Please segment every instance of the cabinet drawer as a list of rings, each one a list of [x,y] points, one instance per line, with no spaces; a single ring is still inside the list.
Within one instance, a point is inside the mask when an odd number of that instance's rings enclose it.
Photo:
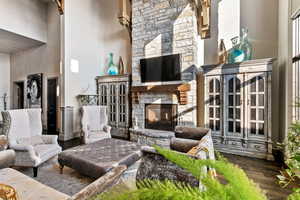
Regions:
[[[238,149],[243,148],[242,142],[240,141],[228,141],[228,145],[233,148],[240,148]]]
[[[220,138],[213,138],[213,142],[215,145],[219,145],[222,144],[222,139]]]
[[[262,152],[266,152],[267,151],[267,147],[266,144],[251,143],[249,143],[249,146],[250,150],[255,151]]]

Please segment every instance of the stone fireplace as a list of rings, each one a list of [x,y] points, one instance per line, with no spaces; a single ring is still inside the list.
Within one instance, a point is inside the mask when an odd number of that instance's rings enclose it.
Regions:
[[[176,104],[146,104],[145,107],[145,117],[146,115],[145,122],[145,128],[148,129],[164,130],[168,131],[172,131],[174,130],[177,123],[177,113],[178,109]]]
[[[132,33],[132,52],[133,56],[132,71],[133,116],[134,126],[140,129],[149,129],[174,130],[175,125],[185,125],[192,126],[196,125],[197,121],[196,105],[197,101],[196,90],[196,75],[198,63],[198,46],[199,40],[197,32],[197,20],[187,0],[178,0],[174,1],[164,0],[133,0],[132,3],[133,28]],[[160,82],[142,83],[140,71],[140,59],[169,55],[180,54],[181,58],[181,81]]]

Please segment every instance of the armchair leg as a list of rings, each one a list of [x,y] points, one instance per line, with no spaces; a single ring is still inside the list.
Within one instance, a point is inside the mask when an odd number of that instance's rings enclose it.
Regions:
[[[37,177],[38,173],[38,167],[33,167],[34,178],[35,177]]]

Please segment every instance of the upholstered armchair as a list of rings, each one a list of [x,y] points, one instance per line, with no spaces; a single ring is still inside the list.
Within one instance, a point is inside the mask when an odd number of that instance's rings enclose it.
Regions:
[[[1,169],[13,166],[15,161],[15,151],[13,150],[2,150],[4,151],[0,151],[0,169]]]
[[[14,110],[2,112],[4,124],[4,133],[7,135],[9,148],[15,150],[16,153],[15,166],[29,167],[33,167],[34,177],[36,177],[38,168],[39,165],[60,153],[62,149],[58,144],[58,136],[48,135],[42,135],[42,130],[41,109],[26,109],[22,110]]]
[[[15,152],[12,150],[7,150],[8,146],[8,144],[7,137],[3,135],[0,135],[0,169],[1,169],[13,166],[15,161]]]
[[[83,106],[81,112],[82,110],[82,118],[81,122],[82,128],[83,143],[86,144],[92,143],[103,139],[110,138],[111,138],[111,128],[108,124],[107,110],[106,106]]]

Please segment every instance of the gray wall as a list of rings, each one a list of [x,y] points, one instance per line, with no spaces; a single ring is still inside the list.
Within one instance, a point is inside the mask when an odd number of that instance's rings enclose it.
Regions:
[[[1,112],[4,108],[2,107],[4,106],[2,98],[5,92],[8,96],[8,109],[10,105],[9,103],[11,95],[10,94],[10,55],[8,54],[0,54],[0,110]]]
[[[122,56],[125,64],[128,68],[131,64],[131,47],[127,30],[119,24],[117,17],[118,17],[118,4],[116,1],[100,0],[66,0],[65,2],[64,29],[64,37],[63,44],[64,48],[62,52],[62,58],[64,58],[63,95],[64,97],[62,103],[65,106],[71,106],[75,108],[74,121],[74,128],[75,132],[79,132],[80,128],[79,124],[80,118],[78,111],[78,103],[76,97],[77,95],[85,93],[96,94],[95,76],[104,75],[107,70],[107,62],[108,54],[112,51],[115,55],[115,64],[118,63],[119,56]],[[79,72],[75,73],[71,71],[71,62],[79,64]]]
[[[223,0],[219,1],[212,1],[212,37],[209,39],[204,41],[204,46],[202,51],[204,51],[204,64],[213,64],[217,63],[218,53],[218,45],[221,39],[225,39],[225,44],[227,49],[233,48],[232,47],[230,39],[236,36],[240,35],[241,28],[247,27],[249,30],[249,36],[254,48],[254,59],[257,59],[271,57],[277,57],[278,41],[278,1],[282,0]]]
[[[47,5],[40,0],[0,0],[0,29],[1,29],[15,33],[35,40],[43,42],[47,42]]]
[[[28,75],[33,74],[39,73],[43,73],[44,77],[43,104],[44,113],[43,120],[44,124],[46,123],[47,103],[47,78],[55,77],[59,77],[60,69],[60,17],[55,4],[50,4],[47,8],[46,14],[47,20],[47,27],[44,29],[48,30],[47,32],[47,44],[37,47],[11,54],[11,85],[16,81],[26,81]],[[12,107],[15,107],[12,102]]]

